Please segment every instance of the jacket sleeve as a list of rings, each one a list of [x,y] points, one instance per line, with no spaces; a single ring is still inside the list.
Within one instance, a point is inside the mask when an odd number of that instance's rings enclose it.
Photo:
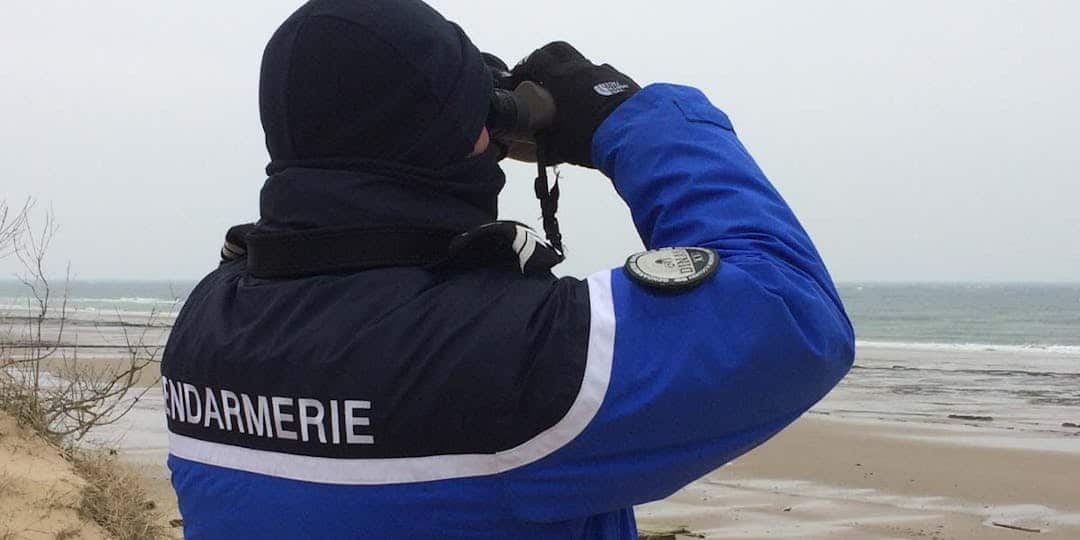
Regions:
[[[693,289],[674,293],[650,289],[629,279],[620,268],[588,278],[591,316],[587,366],[578,401],[569,414],[590,415],[580,434],[543,459],[509,473],[505,482],[516,511],[526,520],[555,521],[608,512],[662,498],[769,439],[822,398],[848,372],[854,356],[854,334],[831,279],[812,242],[792,212],[738,140],[727,117],[694,88],[654,84],[621,106],[601,127],[594,140],[594,159],[630,207],[637,230],[648,248],[701,246],[715,249],[722,258],[721,268],[710,280]]]

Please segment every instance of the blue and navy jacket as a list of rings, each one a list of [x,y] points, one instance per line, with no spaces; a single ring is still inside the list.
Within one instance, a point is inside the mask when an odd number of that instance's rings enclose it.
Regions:
[[[822,260],[792,212],[738,140],[727,117],[694,88],[654,84],[627,101],[603,124],[594,138],[594,159],[628,205],[646,247],[701,246],[717,251],[723,264],[707,282],[683,291],[661,291],[636,282],[620,267],[581,280],[500,267],[447,271],[428,268],[392,268],[291,279],[256,279],[239,262],[224,264],[195,288],[176,322],[162,364],[170,446],[169,464],[188,538],[636,539],[633,506],[664,497],[766,441],[820,400],[846,373],[853,360],[853,331]],[[316,226],[355,210],[353,219],[386,211],[386,202],[351,196],[349,173],[324,172],[321,181],[289,181],[294,170],[264,187],[264,211],[326,206],[280,226]],[[440,211],[424,220],[456,220],[441,200]]]

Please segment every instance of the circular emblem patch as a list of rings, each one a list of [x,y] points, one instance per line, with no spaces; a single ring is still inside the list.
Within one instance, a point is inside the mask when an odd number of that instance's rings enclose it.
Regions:
[[[685,248],[667,248],[639,253],[632,256],[626,261],[625,271],[634,280],[647,286],[665,289],[689,289],[710,278],[720,266],[720,259],[716,251],[707,248],[687,247]]]

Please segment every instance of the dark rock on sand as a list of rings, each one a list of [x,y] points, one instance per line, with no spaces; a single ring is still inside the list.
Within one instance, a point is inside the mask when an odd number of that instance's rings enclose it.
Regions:
[[[953,414],[948,416],[949,419],[989,422],[994,420],[994,418],[989,416],[958,415]]]

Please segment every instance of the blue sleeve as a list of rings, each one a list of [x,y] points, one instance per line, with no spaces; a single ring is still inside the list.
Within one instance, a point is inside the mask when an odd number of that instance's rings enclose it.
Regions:
[[[662,498],[769,439],[818,401],[838,383],[853,363],[854,334],[828,272],[805,230],[738,140],[727,117],[694,88],[654,84],[621,106],[601,127],[594,140],[594,159],[631,209],[637,230],[648,248],[699,246],[717,249],[723,263],[714,278],[691,290],[673,294],[647,288],[629,279],[621,268],[589,278],[591,321],[588,364],[579,402],[597,395],[595,411],[578,402],[570,414],[592,414],[578,436],[543,459],[508,474],[507,487],[522,518],[538,521],[555,521],[608,512]]]

